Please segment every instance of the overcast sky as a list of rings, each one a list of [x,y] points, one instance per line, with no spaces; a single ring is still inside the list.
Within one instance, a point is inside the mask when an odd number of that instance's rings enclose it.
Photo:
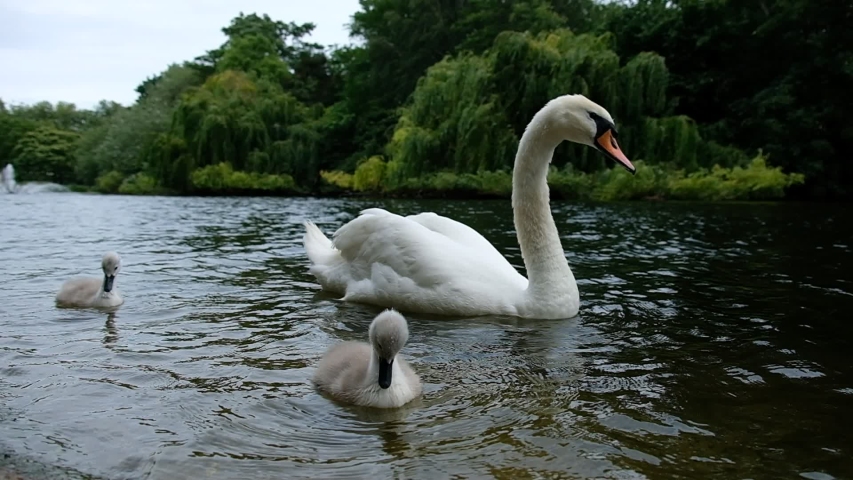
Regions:
[[[138,94],[133,90],[147,77],[163,71],[168,64],[189,60],[222,44],[225,38],[221,31],[239,12],[265,14],[276,20],[313,23],[317,25],[311,40],[326,45],[351,43],[346,25],[360,6],[357,0],[50,0],[0,0],[0,96],[6,104],[19,103],[70,101],[82,108],[90,108],[103,98],[127,105],[132,104]]]

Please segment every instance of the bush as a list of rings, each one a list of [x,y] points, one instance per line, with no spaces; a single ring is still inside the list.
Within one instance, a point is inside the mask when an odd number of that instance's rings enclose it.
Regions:
[[[95,182],[94,190],[101,193],[117,193],[125,177],[119,171],[111,171],[98,177]]]
[[[142,173],[139,173],[126,177],[118,189],[118,193],[130,195],[153,195],[164,194],[165,190],[159,186],[155,178],[149,175]]]
[[[548,181],[552,196],[563,199],[586,199],[590,198],[594,189],[595,180],[596,176],[582,172],[574,171],[572,164],[567,164],[563,171],[561,171],[552,166],[549,172]]]
[[[660,198],[666,196],[668,180],[671,173],[656,165],[646,165],[642,160],[633,162],[636,168],[636,173],[632,174],[622,167],[617,166],[604,172],[594,186],[591,197],[596,200],[606,201],[633,200],[652,198]]]
[[[785,189],[793,185],[803,183],[805,178],[801,173],[784,174],[779,167],[767,167],[765,157],[760,154],[752,160],[747,168],[737,167],[730,169],[725,169],[715,165],[710,171],[702,170],[686,176],[681,173],[670,180],[668,187],[668,196],[673,199],[718,201],[723,200],[757,200],[778,199],[784,196]]]
[[[330,185],[342,190],[353,190],[353,176],[354,175],[337,170],[332,171],[321,171],[320,174],[323,181]]]
[[[641,161],[634,162],[637,168],[635,176],[620,167],[589,174],[575,170],[568,164],[562,171],[552,166],[548,176],[552,197],[565,199],[611,201],[649,199],[702,200],[706,201],[776,199],[783,198],[786,188],[804,181],[802,174],[785,174],[781,169],[767,166],[765,157],[759,155],[746,167],[723,168],[718,165],[686,175],[684,171],[661,165],[651,165]],[[510,197],[512,192],[512,174],[506,171],[481,171],[476,174],[461,174],[445,171],[399,180],[389,173],[394,168],[394,162],[386,164],[376,156],[361,164],[353,175],[338,171],[322,172],[323,179],[341,190],[382,192],[393,195],[448,197]]]
[[[352,178],[352,187],[357,191],[367,191],[378,192],[383,189],[383,180],[385,176],[386,164],[380,156],[373,156],[358,165]]]
[[[278,175],[253,172],[234,171],[230,164],[226,162],[214,164],[193,171],[191,175],[191,182],[194,189],[202,193],[231,194],[248,194],[269,193],[286,194],[299,192],[292,177],[285,174]]]

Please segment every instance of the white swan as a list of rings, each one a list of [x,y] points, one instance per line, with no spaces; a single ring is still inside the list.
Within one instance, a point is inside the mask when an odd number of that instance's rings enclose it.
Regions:
[[[521,275],[483,236],[462,223],[431,213],[403,217],[377,208],[363,210],[359,216],[336,231],[331,242],[312,221],[305,222],[304,245],[311,264],[310,271],[325,290],[343,295],[342,300],[392,307],[402,311],[459,316],[502,315],[544,319],[569,318],[578,314],[579,294],[575,279],[566,259],[550,209],[547,173],[555,148],[565,140],[594,147],[633,173],[635,169],[616,143],[617,131],[611,116],[605,109],[581,95],[566,95],[551,100],[530,121],[520,141],[514,164],[512,200],[515,228],[529,279]]]
[[[120,306],[124,301],[115,287],[115,279],[121,268],[121,258],[116,252],[107,252],[102,259],[102,269],[104,273],[103,279],[90,277],[78,277],[67,280],[61,287],[56,296],[56,303],[61,306],[70,307],[113,307]]]
[[[352,341],[340,343],[332,347],[325,353],[318,366],[313,379],[318,389],[327,393],[341,401],[357,405],[382,408],[394,408],[402,406],[420,395],[422,391],[421,381],[405,360],[397,355],[406,343],[408,338],[408,327],[405,318],[394,310],[385,310],[374,319],[369,328],[369,336],[370,344]]]

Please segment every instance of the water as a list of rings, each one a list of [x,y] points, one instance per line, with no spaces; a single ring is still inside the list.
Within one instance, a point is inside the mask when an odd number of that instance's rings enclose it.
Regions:
[[[481,231],[516,265],[522,266],[507,201],[461,202],[132,197],[44,193],[2,196],[0,340],[0,454],[0,468],[29,469],[31,478],[85,475],[112,479],[286,478],[853,478],[853,364],[849,357],[853,341],[853,228],[844,207],[788,204],[716,205],[653,203],[597,205],[556,204],[553,209],[581,291],[582,315],[565,321],[537,321],[496,318],[444,320],[409,314],[411,338],[403,352],[425,381],[424,399],[399,411],[385,412],[341,406],[317,393],[308,381],[323,349],[341,340],[363,340],[376,308],[342,303],[322,293],[307,272],[299,222],[308,215],[329,233],[366,206],[379,205],[404,214],[430,210],[457,218]],[[116,314],[55,308],[52,300],[62,280],[76,274],[97,275],[101,256],[109,248],[121,252],[124,264],[116,283],[127,301]]]
[[[0,177],[7,193],[15,193],[16,189],[16,183],[15,179],[14,168],[12,164],[7,164],[0,172]]]
[[[15,183],[14,180],[11,184],[7,184],[7,188],[6,193],[27,194],[58,193],[69,192],[68,188],[62,185],[50,182],[35,182]]]

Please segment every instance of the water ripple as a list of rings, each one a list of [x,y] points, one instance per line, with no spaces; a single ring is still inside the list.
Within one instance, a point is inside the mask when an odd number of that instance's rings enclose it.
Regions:
[[[853,390],[853,366],[845,360],[853,330],[843,312],[853,308],[852,231],[841,208],[802,205],[556,204],[553,212],[582,294],[583,310],[576,319],[548,322],[490,317],[449,321],[411,314],[411,339],[404,352],[425,382],[425,396],[405,408],[389,412],[343,406],[315,392],[308,380],[323,349],[341,340],[363,340],[376,308],[342,303],[321,292],[307,272],[299,222],[308,215],[329,232],[375,203],[402,214],[436,211],[476,227],[523,271],[507,202],[309,199],[112,197],[46,193],[0,196],[5,221],[0,234],[0,287],[5,293],[0,326],[0,451],[14,470],[24,471],[28,461],[46,465],[42,477],[75,478],[76,472],[103,478],[326,478],[672,478],[840,478],[853,476],[848,407]],[[125,266],[117,282],[127,301],[116,313],[54,308],[53,295],[63,279],[76,274],[96,274],[100,255],[110,248],[122,253]]]

